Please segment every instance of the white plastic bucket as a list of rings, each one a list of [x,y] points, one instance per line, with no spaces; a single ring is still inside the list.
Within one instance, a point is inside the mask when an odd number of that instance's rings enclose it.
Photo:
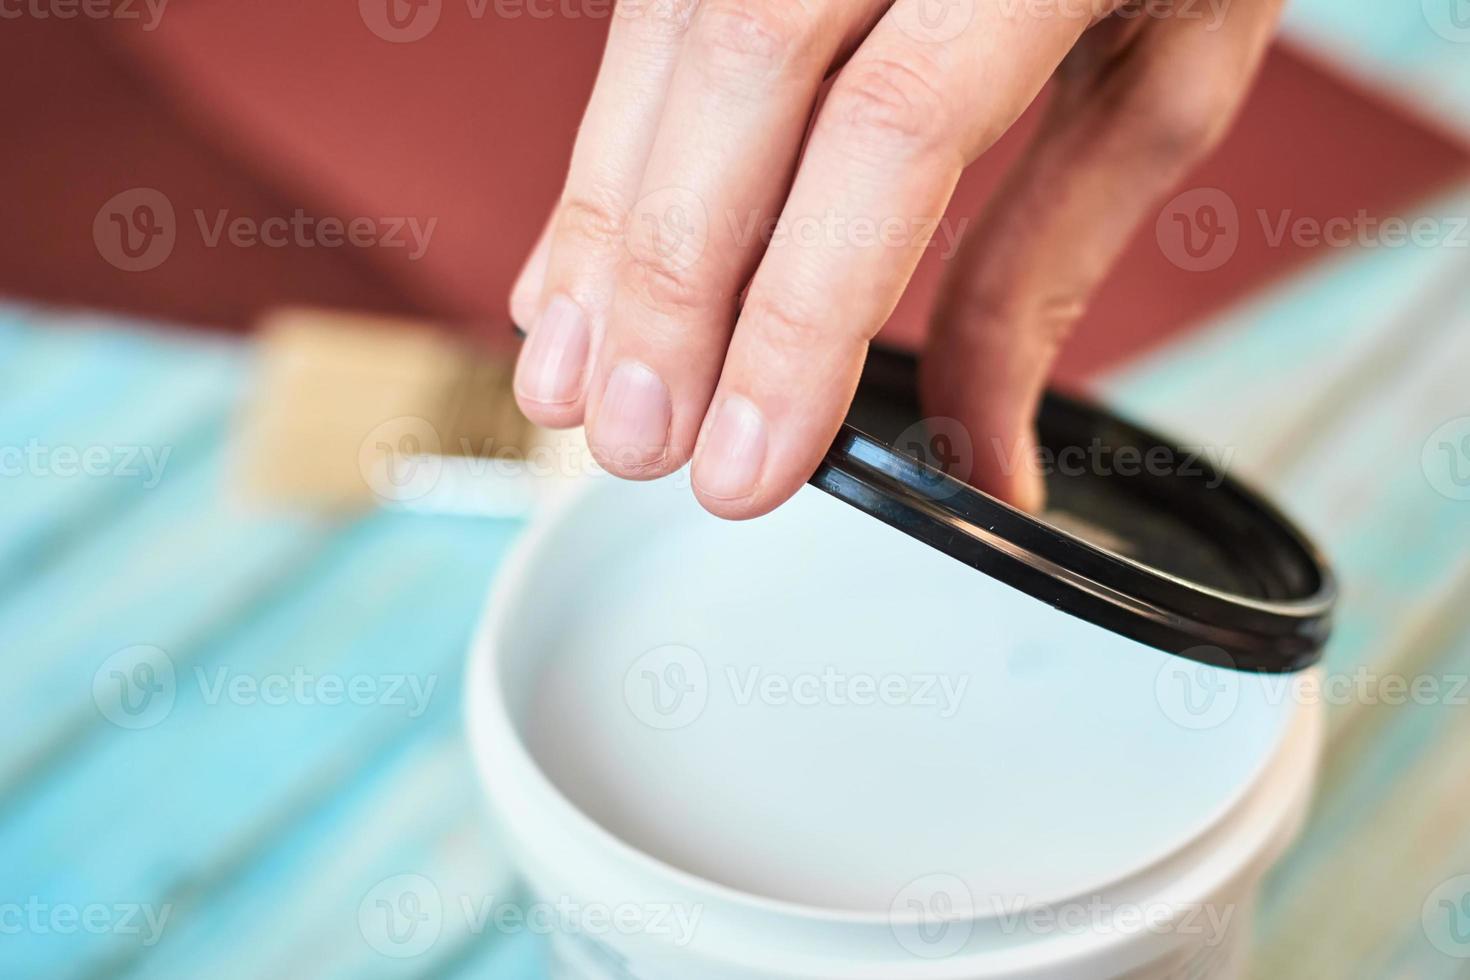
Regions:
[[[589,479],[536,522],[501,571],[471,658],[467,688],[468,727],[492,809],[542,912],[534,920],[559,925],[553,943],[556,976],[653,980],[776,978],[1210,978],[1236,976],[1246,955],[1258,882],[1303,821],[1321,738],[1320,710],[1297,694],[1300,679],[1220,672],[1141,646],[998,583],[810,488],[763,520],[731,525],[703,514],[678,475],[650,485]]]

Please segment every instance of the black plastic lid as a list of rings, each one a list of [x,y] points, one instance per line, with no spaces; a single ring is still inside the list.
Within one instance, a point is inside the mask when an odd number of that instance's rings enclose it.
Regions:
[[[905,352],[874,345],[846,420],[810,483],[871,516],[1053,607],[1158,649],[1207,665],[1260,673],[1288,673],[1304,669],[1321,660],[1337,592],[1330,566],[1305,534],[1262,497],[1232,478],[1203,453],[1182,446],[1087,403],[1049,391],[1037,418],[1039,445],[1054,462],[1072,456],[1120,459],[1120,449],[1146,466],[1052,466],[1045,475],[1049,510],[1037,517],[1018,510],[933,466],[955,451],[937,451],[936,438],[968,437],[963,431],[935,432],[918,405],[916,358]]]
[[[924,420],[917,399],[917,361],[909,354],[876,347],[871,352],[846,423],[811,481],[815,486],[925,543],[1060,610],[1156,648],[1205,664],[1253,672],[1282,673],[1300,670],[1320,660],[1336,592],[1330,569],[1306,536],[1266,501],[1225,474],[1206,454],[1177,445],[1092,405],[1049,392],[1038,416],[1039,447],[1047,461],[1048,512],[1033,517],[949,475],[933,463],[974,452],[963,431],[946,431],[946,423]]]

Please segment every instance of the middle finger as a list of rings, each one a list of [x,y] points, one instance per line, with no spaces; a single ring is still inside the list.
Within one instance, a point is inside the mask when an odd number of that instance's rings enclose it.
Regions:
[[[607,330],[591,375],[586,412],[590,446],[601,464],[622,476],[648,478],[670,472],[688,459],[721,367],[741,292],[764,251],[764,224],[780,211],[822,81],[831,65],[863,37],[887,4],[882,0],[708,0],[701,4],[681,52],[627,233]]]

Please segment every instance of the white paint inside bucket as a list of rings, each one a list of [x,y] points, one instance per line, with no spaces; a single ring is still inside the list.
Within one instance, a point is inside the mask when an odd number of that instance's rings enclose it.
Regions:
[[[907,886],[921,876],[955,875],[977,902],[1056,902],[1125,880],[1199,838],[1246,794],[1279,749],[1296,707],[1288,681],[1202,669],[1057,612],[810,488],[765,519],[733,525],[705,515],[676,477],[650,486],[599,480],[531,548],[494,637],[509,714],[533,760],[562,796],[609,834],[667,865],[743,893],[828,909],[886,913]]]

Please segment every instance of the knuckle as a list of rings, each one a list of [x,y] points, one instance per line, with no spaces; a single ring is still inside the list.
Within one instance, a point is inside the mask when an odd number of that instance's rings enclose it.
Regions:
[[[1087,307],[1088,296],[1081,289],[1061,288],[1033,294],[1004,286],[988,286],[965,283],[952,298],[948,314],[957,321],[969,325],[970,331],[987,335],[1000,331],[1013,336],[1022,336],[1050,356],[1064,346]]]
[[[810,305],[775,296],[764,295],[750,298],[741,317],[756,327],[756,334],[771,353],[775,354],[805,351],[831,344],[831,325]]]
[[[621,282],[634,299],[647,308],[666,314],[678,314],[690,312],[700,308],[704,291],[698,279],[690,268],[672,259],[665,253],[655,249],[630,248],[621,268],[620,275]]]
[[[1223,136],[1234,110],[1234,100],[1213,89],[1185,88],[1154,96],[1145,101],[1138,109],[1141,127],[1146,148],[1158,158],[1183,164],[1191,163],[1209,152]]]
[[[796,59],[807,46],[813,36],[805,6],[792,0],[714,0],[704,6],[693,29],[692,41],[698,52],[698,63],[708,69],[766,72],[774,71]]]
[[[943,144],[950,132],[948,102],[922,69],[893,58],[879,58],[852,65],[840,75],[829,97],[829,109],[833,123],[847,136],[861,142],[918,149],[931,149]]]
[[[592,196],[570,195],[563,200],[560,206],[557,222],[558,232],[576,244],[598,249],[606,249],[615,246],[623,240],[626,224],[626,218],[621,209],[604,200]]]
[[[688,30],[700,0],[617,0],[616,13],[621,18],[635,22],[654,38],[671,41],[681,39]]]

